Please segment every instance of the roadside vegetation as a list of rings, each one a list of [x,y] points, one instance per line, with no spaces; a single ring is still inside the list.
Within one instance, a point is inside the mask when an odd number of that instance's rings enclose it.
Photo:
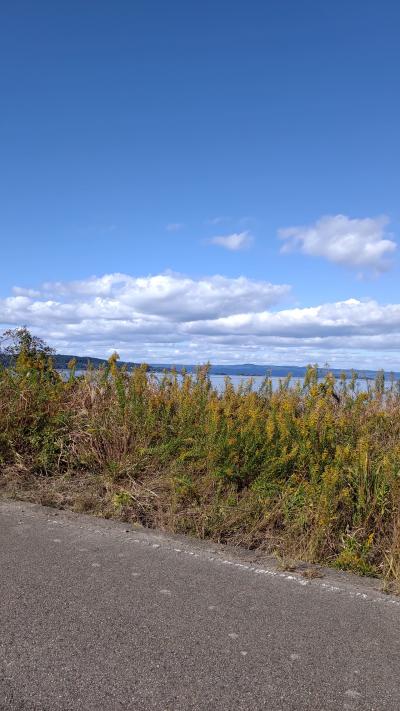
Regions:
[[[106,366],[77,375],[72,361],[66,379],[53,368],[51,349],[22,328],[4,335],[3,363],[0,367],[0,490],[4,495],[124,520],[279,554],[284,559],[293,558],[330,565],[364,574],[381,575],[393,586],[400,585],[400,392],[396,382],[386,383],[381,373],[366,393],[357,390],[357,379],[318,378],[318,368],[309,368],[304,383],[292,386],[288,377],[274,393],[268,377],[259,391],[253,392],[250,380],[236,390],[227,377],[224,392],[218,393],[210,384],[207,367],[199,368],[196,375],[169,373],[159,376],[147,372],[144,365],[129,373],[117,366],[117,355],[112,356]]]

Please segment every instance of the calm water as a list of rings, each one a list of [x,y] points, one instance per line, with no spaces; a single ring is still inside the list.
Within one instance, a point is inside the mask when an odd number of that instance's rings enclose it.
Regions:
[[[211,375],[210,378],[212,384],[218,392],[222,392],[225,386],[225,375]],[[236,389],[239,385],[249,380],[247,376],[234,375],[229,378]],[[369,384],[370,388],[374,381],[363,379],[357,381],[356,391],[366,391]],[[251,378],[252,382],[252,388],[256,391],[260,388],[264,380],[264,376],[254,376]],[[279,383],[285,379],[277,376],[271,378],[273,390],[279,389]],[[294,386],[298,383],[302,383],[304,378],[291,378],[291,385]],[[66,371],[62,371],[63,377],[68,378],[70,372]],[[161,373],[155,373],[156,376],[161,378],[163,374]],[[77,375],[84,374],[84,371],[77,371]],[[387,381],[387,386],[390,386],[389,377]]]
[[[225,376],[221,375],[211,375],[210,379],[214,387],[220,392],[225,388]],[[235,376],[230,376],[230,380],[235,388],[249,380],[247,376]],[[251,378],[252,382],[252,388],[256,391],[260,388],[265,379],[263,376],[254,376]],[[357,383],[357,391],[367,391],[369,381],[370,387],[373,381],[360,380]],[[284,378],[278,377],[271,377],[270,379],[272,383],[273,390],[278,390],[280,382],[284,382]],[[303,378],[293,377],[290,382],[292,386],[303,382]]]

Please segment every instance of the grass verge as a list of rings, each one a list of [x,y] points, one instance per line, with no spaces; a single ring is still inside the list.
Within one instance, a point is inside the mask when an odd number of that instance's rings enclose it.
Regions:
[[[292,387],[287,378],[275,392],[268,377],[259,391],[253,392],[250,381],[235,390],[228,378],[221,394],[212,388],[206,368],[201,368],[195,376],[167,374],[160,378],[146,372],[144,365],[130,374],[117,367],[114,357],[105,368],[76,376],[73,362],[66,381],[52,367],[51,359],[21,355],[13,368],[0,368],[0,490],[3,495],[123,520],[264,551],[370,575],[382,576],[393,589],[400,584],[400,395],[396,382],[386,387],[381,374],[367,392],[358,392],[356,379],[325,377],[321,382],[316,368],[310,368],[303,383]]]

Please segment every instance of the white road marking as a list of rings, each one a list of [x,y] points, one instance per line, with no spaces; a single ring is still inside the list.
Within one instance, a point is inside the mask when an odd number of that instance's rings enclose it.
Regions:
[[[307,580],[295,574],[291,574],[274,569],[263,568],[225,559],[216,555],[211,556],[206,553],[199,554],[189,550],[173,548],[174,551],[200,558],[204,561],[233,566],[248,573],[273,577],[288,581],[304,587],[308,585],[328,593],[340,594],[356,601],[400,607],[400,599],[393,596],[382,593],[377,589],[373,589],[369,592],[362,592],[351,588],[351,584],[356,588],[357,582],[347,585],[333,584],[317,579]],[[66,516],[65,520],[52,520],[51,523],[67,528],[79,529],[104,536],[110,532],[109,528],[100,529],[92,527],[88,521],[79,525],[74,517],[69,520]],[[147,540],[127,537],[125,542],[139,543],[147,546],[151,545],[151,533],[144,532],[140,535],[148,536]],[[159,547],[171,550],[171,541],[167,539]],[[25,512],[25,520],[19,522],[27,527],[26,520],[27,516]],[[81,552],[87,552],[83,548]]]

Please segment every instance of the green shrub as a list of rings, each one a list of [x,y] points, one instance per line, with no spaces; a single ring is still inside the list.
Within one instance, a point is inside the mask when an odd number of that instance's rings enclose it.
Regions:
[[[235,391],[228,377],[222,394],[211,387],[208,367],[200,368],[196,375],[167,373],[158,378],[143,366],[130,373],[117,366],[117,355],[112,356],[107,367],[77,375],[72,361],[69,378],[63,379],[53,368],[50,354],[30,345],[31,351],[21,348],[9,367],[0,367],[0,475],[4,489],[42,500],[45,485],[49,501],[50,486],[56,503],[84,510],[92,508],[109,516],[122,511],[124,516],[153,525],[288,554],[361,572],[400,577],[400,394],[396,384],[386,385],[382,373],[368,392],[357,392],[356,378],[335,380],[330,374],[321,381],[316,368],[309,368],[303,385],[292,386],[287,378],[274,393],[269,379],[256,393],[248,382]]]

